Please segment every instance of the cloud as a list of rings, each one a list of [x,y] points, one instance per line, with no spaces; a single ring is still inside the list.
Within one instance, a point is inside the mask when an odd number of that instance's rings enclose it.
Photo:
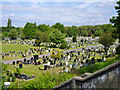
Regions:
[[[11,16],[15,16],[15,14],[13,13],[11,14],[9,15]]]
[[[89,25],[87,24],[91,25],[104,23],[108,23],[108,19],[113,15],[116,15],[115,10],[113,8],[115,3],[110,3],[92,2],[87,2],[71,3],[48,3],[42,2],[22,3],[13,2],[11,3],[4,3],[2,4],[3,16],[3,25],[6,25],[6,22],[8,18],[11,18],[13,25],[18,26],[24,26],[26,22],[36,22],[38,24],[47,24],[51,25],[56,23],[57,22],[64,23],[62,24],[69,25]],[[107,4],[107,8],[106,6]],[[51,4],[53,5],[50,5]],[[101,5],[102,4],[104,5]]]

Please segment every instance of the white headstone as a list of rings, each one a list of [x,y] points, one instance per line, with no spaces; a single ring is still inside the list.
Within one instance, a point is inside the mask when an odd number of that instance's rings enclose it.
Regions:
[[[68,72],[68,68],[66,68],[66,74]]]
[[[68,62],[66,62],[66,65],[68,65]]]

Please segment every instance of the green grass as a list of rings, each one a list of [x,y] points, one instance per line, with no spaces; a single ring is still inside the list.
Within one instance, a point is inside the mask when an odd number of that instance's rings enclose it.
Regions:
[[[15,44],[0,44],[1,45],[2,45],[2,53],[9,53],[9,51],[14,51],[17,53],[14,55],[17,55],[17,57],[10,56],[9,58],[9,56],[5,56],[3,60],[12,60],[16,59],[23,58],[22,55],[19,55],[17,54],[19,50],[20,51],[25,52],[25,50],[28,51],[28,49],[33,48],[40,48],[37,46],[27,45]],[[46,54],[50,53],[52,52],[43,52],[41,53]],[[34,53],[33,55],[41,55],[38,53]],[[31,57],[32,55],[27,55],[27,57]],[[58,50],[58,48],[51,48],[57,50]],[[60,52],[64,50],[60,49],[59,50]],[[42,46],[41,48],[43,48]]]

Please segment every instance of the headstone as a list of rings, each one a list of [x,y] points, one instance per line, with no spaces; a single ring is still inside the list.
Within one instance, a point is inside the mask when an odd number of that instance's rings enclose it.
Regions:
[[[26,62],[26,58],[25,57],[24,62]]]
[[[38,60],[38,55],[34,55],[34,59]]]
[[[22,68],[24,66],[21,64],[19,64],[19,68]]]
[[[68,62],[66,62],[66,67],[68,64]]]
[[[66,73],[68,73],[68,68],[66,68]]]
[[[13,65],[15,65],[15,61],[13,61]]]

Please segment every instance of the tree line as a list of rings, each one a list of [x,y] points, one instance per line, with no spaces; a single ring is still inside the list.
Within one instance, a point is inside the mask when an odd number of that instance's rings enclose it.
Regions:
[[[108,30],[112,31],[113,32],[117,30],[112,24],[95,25],[94,26],[90,25],[76,26],[64,26],[63,24],[59,23],[57,23],[51,26],[43,24],[39,25],[36,25],[36,23],[33,23],[27,22],[23,28],[19,27],[16,27],[12,26],[11,21],[12,20],[8,19],[8,22],[6,27],[0,27],[2,30],[2,39],[5,39],[3,38],[8,37],[12,39],[17,39],[15,38],[19,37],[23,39],[34,39],[38,38],[38,33],[42,35],[41,36],[40,38],[47,38],[46,41],[50,41],[48,40],[49,38],[48,36],[54,32],[59,32],[57,33],[64,34],[66,38],[68,35],[69,37],[76,36],[84,36],[88,37],[92,36],[92,37],[96,36],[100,36],[102,33],[107,31]],[[115,36],[117,37],[116,34]],[[45,41],[44,39],[43,41]]]

